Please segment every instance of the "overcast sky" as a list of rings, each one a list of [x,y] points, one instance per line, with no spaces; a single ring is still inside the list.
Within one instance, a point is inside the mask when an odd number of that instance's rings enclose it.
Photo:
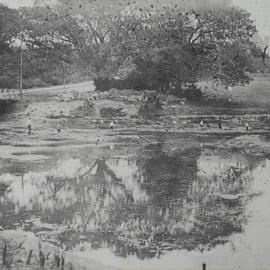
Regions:
[[[233,4],[245,9],[248,11],[252,14],[252,18],[256,21],[256,24],[260,34],[264,36],[270,36],[270,0],[232,0]]]
[[[245,9],[248,11],[252,14],[252,18],[256,21],[256,24],[260,34],[263,36],[270,36],[270,0],[231,0],[233,4]],[[32,5],[33,1],[34,0],[0,0],[0,3],[4,3],[13,8],[16,8],[20,6],[27,6]],[[222,0],[215,0],[218,1],[224,1]]]

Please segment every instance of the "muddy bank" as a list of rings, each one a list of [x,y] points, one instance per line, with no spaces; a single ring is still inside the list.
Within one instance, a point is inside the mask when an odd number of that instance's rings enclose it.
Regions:
[[[94,145],[97,141],[107,143],[115,139],[112,135],[123,134],[127,132],[135,132],[157,131],[166,133],[200,133],[204,134],[211,133],[215,136],[222,136],[229,133],[245,134],[245,123],[249,123],[249,134],[262,134],[269,131],[269,116],[266,108],[234,106],[219,107],[206,105],[200,106],[175,97],[162,97],[162,109],[158,116],[148,119],[138,114],[142,99],[146,93],[142,91],[138,92],[110,90],[109,92],[101,93],[94,92],[93,85],[81,85],[65,88],[60,88],[29,93],[24,95],[24,100],[20,105],[20,110],[2,116],[0,140],[2,144],[14,146],[50,146],[65,144],[89,143]],[[31,118],[33,133],[27,137],[27,121]],[[222,120],[222,133],[217,129],[220,115]],[[113,121],[114,131],[109,127]],[[199,125],[203,120],[203,126]],[[139,144],[141,139],[137,139]]]

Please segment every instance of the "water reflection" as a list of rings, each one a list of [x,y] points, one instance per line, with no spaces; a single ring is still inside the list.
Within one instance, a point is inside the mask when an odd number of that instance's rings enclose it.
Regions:
[[[257,165],[252,159],[237,152],[225,151],[218,149],[205,149],[194,147],[175,150],[169,153],[165,151],[164,145],[160,143],[143,148],[140,155],[131,158],[119,157],[112,157],[104,159],[67,158],[59,161],[55,167],[47,171],[39,172],[30,171],[22,175],[4,174],[0,177],[1,188],[0,197],[1,225],[5,228],[24,227],[22,229],[42,233],[44,237],[51,237],[74,250],[96,249],[104,247],[110,248],[114,254],[123,257],[135,254],[139,259],[159,257],[166,251],[182,249],[203,251],[210,250],[216,246],[227,242],[229,236],[234,233],[241,232],[246,220],[245,208],[253,179],[252,173]]]

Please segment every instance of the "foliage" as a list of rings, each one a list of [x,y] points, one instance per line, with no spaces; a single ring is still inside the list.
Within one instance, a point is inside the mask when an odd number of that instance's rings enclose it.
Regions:
[[[193,83],[201,79],[212,79],[220,83],[227,85],[234,85],[238,83],[247,83],[249,79],[246,74],[250,69],[252,58],[250,51],[253,45],[248,38],[253,35],[255,29],[248,16],[244,11],[230,8],[219,10],[202,10],[198,18],[190,20],[185,14],[175,14],[169,10],[165,17],[164,13],[144,20],[138,19],[139,28],[147,31],[132,31],[131,38],[134,47],[132,51],[137,53],[138,57],[135,58],[136,71],[140,74],[146,74],[150,81],[157,82],[161,91],[167,90],[170,84],[183,83]],[[135,47],[139,45],[139,49]],[[136,42],[138,39],[140,43]]]
[[[100,115],[103,117],[121,117],[125,115],[122,110],[122,108],[116,108],[108,107],[104,107],[100,109]]]
[[[179,84],[172,88],[169,92],[171,94],[182,98],[186,98],[189,101],[193,102],[197,102],[201,101],[203,95],[201,90],[192,83],[184,85],[180,84]]]
[[[250,79],[248,73],[258,71],[257,63],[262,53],[250,40],[256,31],[255,27],[248,13],[240,9],[228,6],[227,2],[221,6],[212,0],[204,1],[188,1],[172,0],[165,3],[159,0],[155,1],[150,0],[146,1],[138,0],[132,2],[125,0],[104,0],[100,1],[82,0],[76,1],[59,0],[54,4],[37,4],[32,8],[24,8],[17,11],[1,6],[1,38],[0,45],[5,48],[5,54],[0,53],[1,61],[0,74],[18,80],[19,65],[18,52],[18,45],[12,47],[13,40],[23,39],[24,79],[30,82],[37,77],[46,84],[60,84],[80,78],[104,78],[109,80],[117,75],[121,75],[123,80],[118,87],[142,89],[146,88],[166,92],[171,89],[181,89],[186,83],[193,84],[200,80],[209,79],[225,86],[248,83]],[[125,76],[120,74],[125,69]]]
[[[156,94],[152,94],[143,101],[139,109],[139,114],[146,118],[150,118],[153,117],[158,116],[159,113],[162,107],[159,97]]]
[[[78,2],[60,0],[56,8],[64,10],[68,18],[77,21],[77,27],[81,27],[76,42],[71,41],[77,50],[80,43],[80,50],[84,51],[83,58],[87,59],[96,77],[104,78],[110,78],[118,74],[121,67],[128,65],[133,77],[141,77],[149,89],[153,87],[160,91],[167,91],[171,86],[188,83],[193,83],[202,79],[210,79],[227,86],[232,85],[249,83],[247,72],[255,71],[252,65],[254,58],[252,51],[255,46],[250,40],[256,31],[248,13],[242,10],[227,6],[220,7],[211,3],[211,9],[200,1],[196,7],[193,2],[189,4],[190,8],[184,8],[185,3],[178,1],[171,1],[167,6],[158,1],[148,1],[144,3],[140,1],[129,2],[124,0],[115,2],[109,1],[94,1],[82,0]],[[72,36],[72,30],[66,28],[69,32],[69,36]]]
[[[13,79],[12,81],[12,78],[5,76],[0,76],[0,88],[5,89],[15,89],[17,85],[16,86],[16,81],[15,83]]]
[[[10,44],[12,43],[12,39],[17,36],[19,31],[18,24],[18,15],[17,11],[10,9],[2,4],[0,4],[0,55],[4,52],[9,52],[10,50]]]
[[[149,82],[146,77],[147,76],[142,76],[142,75],[135,72],[131,72],[125,79],[104,78],[99,77],[94,79],[94,84],[96,88],[97,91],[109,91],[109,90],[114,88],[115,89],[123,90],[127,89],[138,90],[156,90],[155,85],[153,82]]]
[[[59,84],[64,84],[71,81],[80,81],[88,78],[88,74],[80,61],[76,53],[74,53],[72,43],[64,42],[57,36],[57,32],[62,33],[63,29],[67,27],[66,22],[61,24],[54,20],[48,20],[52,15],[51,11],[41,7],[29,8],[24,8],[19,10],[15,10],[2,6],[0,9],[1,14],[0,29],[0,59],[1,63],[0,67],[1,85],[10,88],[14,88],[18,87],[19,74],[20,70],[20,58],[21,42],[22,40],[23,74],[23,88],[27,88]]]

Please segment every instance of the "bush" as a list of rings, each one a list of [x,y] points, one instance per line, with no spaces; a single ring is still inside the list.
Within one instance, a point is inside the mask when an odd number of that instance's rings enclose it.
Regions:
[[[151,118],[157,116],[162,108],[162,106],[159,98],[156,94],[152,94],[143,102],[139,109],[138,113],[145,118]]]
[[[139,74],[136,72],[131,72],[124,80],[111,78],[98,78],[94,79],[94,84],[96,88],[97,91],[101,91],[103,92],[108,91],[113,88],[115,89],[122,90],[126,89],[137,90],[137,91],[142,90],[148,89],[149,90],[155,90],[154,84],[153,83],[149,83],[147,79],[143,76]]]
[[[189,86],[186,90],[185,88],[183,91],[183,97],[187,99],[188,101],[197,102],[201,101],[203,93],[202,95],[202,93],[201,89],[199,89],[194,85]]]
[[[156,86],[155,82],[153,82],[149,81],[149,78],[144,75],[146,74],[141,74],[135,71],[133,71],[127,76],[125,80],[127,89],[133,89],[138,91],[147,89],[148,90],[156,90]]]
[[[100,109],[100,115],[103,117],[121,117],[125,116],[125,114],[122,109],[123,108],[116,108],[108,107],[104,107]]]
[[[121,90],[128,89],[136,91],[145,90],[158,90],[159,84],[157,81],[153,80],[145,75],[144,76],[133,70],[124,80],[116,79],[102,78],[98,78],[93,81],[97,91],[101,91],[103,92],[108,91],[111,89],[116,89]],[[202,91],[195,86],[195,85],[191,83],[187,86],[182,86],[182,84],[176,84],[172,89],[168,89],[167,93],[181,98],[185,98],[189,101],[195,102],[199,102],[202,98]]]
[[[101,77],[94,79],[94,85],[97,91],[101,91],[104,92],[109,90],[113,87],[111,87],[112,84],[111,79],[107,78],[99,78]]]
[[[185,87],[180,84],[178,85],[177,85],[172,89],[170,89],[169,93],[172,95],[182,98],[186,98],[188,101],[197,102],[201,101],[202,97],[202,91],[193,84],[186,86]]]
[[[23,81],[23,88],[26,89],[40,87],[44,87],[48,86],[48,84],[44,82],[39,78],[35,78],[33,79],[27,79]]]
[[[16,80],[13,79],[13,78],[6,76],[0,76],[0,88],[14,89],[17,88],[17,84]]]

